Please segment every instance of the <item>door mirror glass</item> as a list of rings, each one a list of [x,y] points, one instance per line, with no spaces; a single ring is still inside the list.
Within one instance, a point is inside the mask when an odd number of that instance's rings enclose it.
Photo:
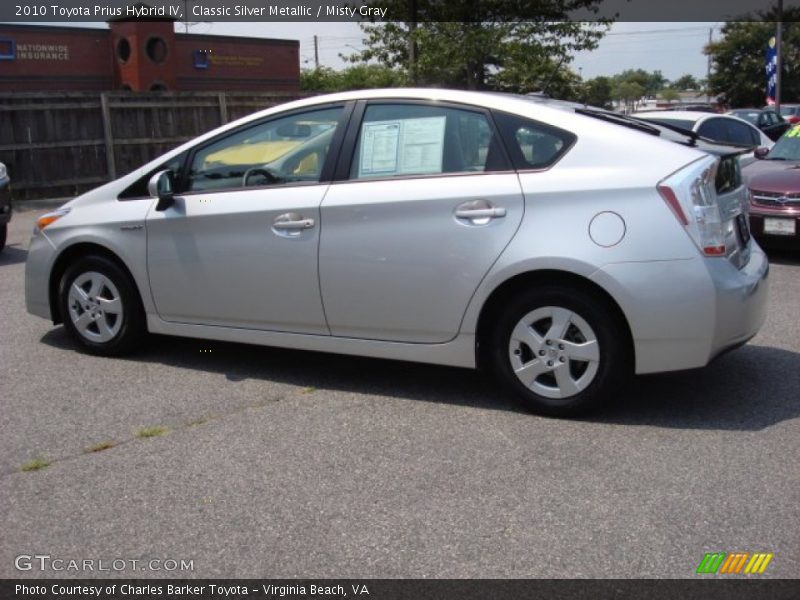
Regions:
[[[159,199],[155,210],[161,211],[165,210],[174,203],[174,173],[170,170],[164,170],[156,173],[152,176],[148,184],[148,192],[150,197]]]

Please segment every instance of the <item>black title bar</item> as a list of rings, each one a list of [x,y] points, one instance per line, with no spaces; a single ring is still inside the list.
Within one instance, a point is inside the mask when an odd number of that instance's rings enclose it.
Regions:
[[[618,21],[681,21],[688,22],[707,21],[758,20],[757,14],[771,6],[762,0],[600,0],[590,8],[569,8],[586,3],[574,0],[413,0],[192,0],[21,0],[3,0],[0,4],[0,22],[53,22],[74,23],[90,21],[104,22],[113,19],[170,19],[178,21],[278,22],[285,21],[323,22],[350,21],[461,21],[466,22],[540,20],[596,21],[602,19],[614,19]],[[784,12],[800,6],[800,0],[784,0]]]
[[[313,580],[143,580],[102,579],[42,580],[0,580],[0,597],[4,600],[84,600],[92,598],[100,600],[195,600],[199,599],[256,600],[481,600],[575,599],[596,600],[614,599],[681,600],[796,600],[800,586],[796,580],[702,578],[697,579],[665,580],[378,580],[371,579]]]

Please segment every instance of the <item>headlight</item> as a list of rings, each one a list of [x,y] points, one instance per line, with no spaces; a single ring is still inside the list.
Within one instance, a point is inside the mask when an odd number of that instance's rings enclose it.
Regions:
[[[2,163],[0,163],[0,179],[4,179],[7,175],[7,170],[6,166]]]
[[[62,208],[55,211],[47,213],[43,215],[37,219],[36,226],[38,230],[42,230],[48,226],[61,218],[70,212],[71,208]]]

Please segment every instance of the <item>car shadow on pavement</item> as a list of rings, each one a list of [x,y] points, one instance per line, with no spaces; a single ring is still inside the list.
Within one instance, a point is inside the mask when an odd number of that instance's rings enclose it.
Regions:
[[[526,413],[504,394],[489,376],[474,370],[369,358],[153,335],[148,347],[125,360],[155,363],[183,369],[221,373],[231,382],[258,379],[323,390],[332,390],[522,413]],[[773,347],[748,345],[720,358],[704,369],[635,377],[625,391],[590,416],[580,419],[585,422],[692,429],[756,431],[800,416],[800,354]],[[75,351],[75,347],[61,327],[45,333],[41,341],[51,346]]]
[[[28,253],[27,249],[16,247],[20,244],[9,244],[0,253],[0,266],[11,265],[26,262]]]
[[[750,344],[720,357],[706,368],[680,372],[641,376],[634,379],[624,394],[611,403],[593,420],[610,423],[675,428],[756,431],[800,416],[800,353],[777,348]]]
[[[475,370],[390,360],[258,346],[198,339],[153,335],[144,349],[125,358],[127,360],[160,364],[183,369],[221,373],[229,382],[238,382],[250,379],[277,382],[301,387],[385,396],[484,408],[524,412],[495,389],[493,381]],[[76,346],[61,326],[44,335],[40,341],[54,347],[77,351]]]
[[[792,266],[796,266],[800,265],[800,252],[792,249],[780,247],[767,247],[765,249],[770,263]]]

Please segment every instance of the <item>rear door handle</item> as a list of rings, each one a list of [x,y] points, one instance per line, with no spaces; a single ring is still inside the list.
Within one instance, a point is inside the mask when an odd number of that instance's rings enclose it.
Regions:
[[[506,215],[506,209],[501,207],[495,207],[491,208],[459,209],[455,213],[457,218],[470,219],[476,219],[489,218],[489,219],[505,217]]]
[[[466,221],[470,225],[481,226],[489,224],[494,219],[506,217],[507,212],[505,207],[497,207],[487,200],[481,199],[465,202],[456,207],[454,214],[457,219]]]

